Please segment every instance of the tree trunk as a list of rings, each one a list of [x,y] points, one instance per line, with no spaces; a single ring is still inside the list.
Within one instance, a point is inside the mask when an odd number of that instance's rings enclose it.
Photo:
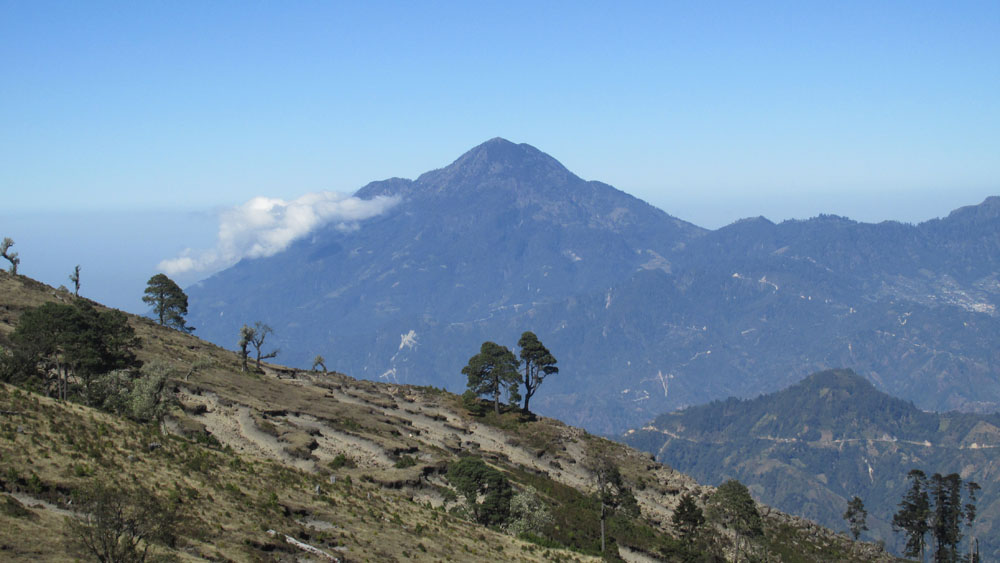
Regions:
[[[526,384],[526,388],[524,402],[523,412],[526,414],[530,412],[528,407],[530,399],[533,394],[533,390]]]
[[[602,501],[601,510],[601,552],[604,553],[605,551],[605,505]]]
[[[499,403],[500,391],[499,393],[499,390],[494,393],[494,404],[495,414],[498,415],[500,414]]]

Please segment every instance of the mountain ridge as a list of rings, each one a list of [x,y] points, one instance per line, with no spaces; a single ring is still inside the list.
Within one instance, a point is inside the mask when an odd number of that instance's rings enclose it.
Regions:
[[[931,413],[877,390],[871,382],[849,370],[830,370],[813,374],[785,389],[750,399],[729,399],[663,414],[640,429],[630,431],[623,437],[626,444],[655,453],[657,459],[714,485],[730,478],[739,479],[764,501],[831,527],[841,525],[843,508],[853,495],[862,498],[868,511],[871,530],[865,537],[873,541],[885,541],[888,548],[901,552],[901,537],[892,530],[891,519],[908,486],[905,477],[910,469],[922,469],[927,475],[956,473],[983,486],[973,536],[980,539],[986,560],[1000,557],[1000,543],[995,541],[1000,511],[1000,486],[993,477],[1000,468],[1000,414]]]
[[[392,179],[366,184],[356,196],[398,195],[402,202],[348,234],[328,225],[273,257],[243,262],[189,289],[191,321],[207,339],[231,347],[242,323],[265,322],[275,329],[274,339],[287,363],[305,366],[317,353],[336,360],[339,369],[367,378],[463,388],[461,368],[484,340],[513,346],[522,331],[533,330],[556,355],[563,370],[537,398],[539,411],[611,435],[672,409],[732,395],[744,396],[776,390],[807,374],[831,367],[851,367],[884,390],[930,409],[990,410],[1000,406],[1000,353],[989,342],[1000,333],[1000,221],[967,210],[946,220],[914,226],[895,223],[867,224],[830,216],[776,224],[761,218],[706,232],[609,185],[576,177],[550,156],[530,146],[495,138],[470,150],[448,165],[410,180]]]

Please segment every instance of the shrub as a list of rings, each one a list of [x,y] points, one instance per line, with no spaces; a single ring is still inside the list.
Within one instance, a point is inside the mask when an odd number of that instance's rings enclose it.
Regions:
[[[86,550],[101,561],[132,562],[146,561],[152,544],[173,545],[180,518],[175,506],[162,502],[149,490],[139,487],[129,489],[102,481],[98,481],[75,493],[75,504],[83,516],[67,518],[66,525],[70,536]]]

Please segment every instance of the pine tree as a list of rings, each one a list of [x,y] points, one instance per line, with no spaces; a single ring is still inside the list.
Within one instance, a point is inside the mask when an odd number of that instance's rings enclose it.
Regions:
[[[518,361],[512,352],[506,347],[487,340],[482,344],[480,352],[472,357],[462,371],[468,378],[467,388],[472,391],[478,396],[486,395],[492,397],[495,413],[499,414],[500,397],[505,389],[513,402],[518,399],[518,388],[520,381],[518,370]]]
[[[702,511],[695,502],[694,498],[690,493],[686,493],[681,497],[680,502],[674,511],[671,520],[680,533],[683,540],[688,543],[691,543],[700,527],[705,523],[705,518]]]
[[[856,542],[862,532],[868,530],[866,522],[868,513],[861,498],[855,495],[848,503],[847,508],[842,517],[848,522],[849,529]]]
[[[605,523],[608,517],[616,513],[632,518],[637,517],[640,512],[638,504],[632,491],[625,481],[616,463],[603,455],[598,457],[592,469],[597,481],[597,495],[601,505],[600,521],[601,531],[601,552],[605,552]]]
[[[926,475],[920,469],[913,469],[908,474],[911,485],[904,498],[899,504],[899,509],[893,517],[892,524],[894,529],[904,531],[907,539],[903,554],[910,557],[918,557],[923,561],[926,542],[925,537],[930,529],[928,522],[930,514],[930,504],[926,484]]]
[[[751,496],[746,486],[734,479],[730,479],[719,486],[710,499],[708,515],[710,519],[733,531],[736,536],[736,550],[737,560],[741,555],[750,558],[751,538],[758,537],[763,534],[763,523],[755,502]]]
[[[530,400],[546,377],[559,372],[559,368],[554,365],[558,362],[547,348],[542,344],[533,332],[525,331],[518,342],[520,349],[520,358],[524,369],[523,382],[525,389],[523,412],[528,413]]]
[[[171,326],[186,332],[192,332],[195,328],[186,326],[184,317],[187,315],[188,297],[176,283],[165,275],[161,273],[153,276],[149,279],[142,300],[152,307],[160,325]]]

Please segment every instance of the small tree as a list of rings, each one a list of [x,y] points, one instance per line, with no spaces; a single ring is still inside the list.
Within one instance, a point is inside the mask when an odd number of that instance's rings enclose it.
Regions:
[[[325,364],[325,360],[322,355],[318,355],[313,359],[312,370],[317,372],[319,368],[322,368],[324,375],[328,373],[327,368]]]
[[[610,458],[599,454],[592,468],[597,484],[597,496],[601,506],[600,520],[601,534],[601,552],[605,551],[606,544],[605,533],[607,518],[616,513],[632,518],[637,517],[640,511],[637,502],[631,489],[624,480],[617,465]]]
[[[239,343],[241,360],[241,371],[244,372],[248,371],[247,361],[249,353],[248,349],[254,337],[254,329],[244,324],[240,330],[240,339]]]
[[[17,270],[20,260],[17,252],[9,252],[9,249],[16,243],[9,237],[5,237],[0,245],[0,256],[6,259],[11,263],[9,271],[13,275],[17,275]]]
[[[733,531],[736,537],[736,544],[737,560],[742,555],[749,559],[751,542],[752,538],[761,536],[763,532],[762,520],[754,501],[745,485],[736,480],[731,479],[722,484],[710,498],[708,515],[709,519],[717,522],[726,528]]]
[[[524,490],[516,493],[510,501],[510,517],[508,522],[505,526],[505,530],[513,536],[519,536],[526,533],[530,533],[539,536],[553,524],[553,518],[548,507],[538,494],[537,490],[528,485]]]
[[[558,362],[547,348],[542,344],[533,332],[525,331],[518,342],[520,349],[520,359],[524,369],[523,378],[525,389],[523,412],[529,413],[529,401],[547,376],[559,372],[559,368],[554,365]]]
[[[468,378],[468,389],[472,391],[478,396],[487,395],[493,398],[495,414],[499,414],[499,403],[501,395],[505,389],[513,401],[517,401],[519,383],[518,362],[513,353],[507,347],[488,341],[482,344],[480,352],[472,357],[462,371]]]
[[[862,531],[868,531],[866,521],[868,513],[861,498],[855,495],[848,503],[843,518],[847,521],[849,529],[855,541],[857,541]]]
[[[50,373],[55,373],[56,396],[62,399],[68,398],[70,377],[83,384],[86,394],[90,395],[90,386],[96,376],[115,370],[128,370],[141,365],[133,351],[140,344],[124,313],[116,310],[101,312],[85,301],[79,300],[72,305],[49,302],[23,313],[11,338],[23,365],[35,365],[35,373],[47,378]],[[50,381],[45,381],[46,388]]]
[[[280,350],[279,348],[265,354],[262,349],[267,336],[273,334],[273,329],[263,322],[256,321],[250,337],[250,344],[254,347],[256,354],[256,367],[259,372],[261,369],[261,360],[273,358],[279,354]]]
[[[74,284],[74,295],[78,297],[79,296],[80,280],[80,265],[76,265],[73,271],[69,277],[70,281]]]
[[[696,503],[692,494],[686,493],[681,497],[680,502],[674,511],[672,517],[672,522],[679,532],[683,540],[689,544],[692,542],[701,526],[705,523],[705,518],[703,513]]]
[[[119,483],[114,484],[98,481],[75,494],[75,508],[83,514],[79,517],[67,517],[66,524],[70,536],[101,562],[142,562],[147,560],[151,546],[155,543],[170,545],[174,543],[180,518],[177,508],[159,500],[152,491],[140,487],[133,489],[122,489]]]
[[[965,507],[966,528],[971,529],[977,513],[976,508],[976,497],[977,493],[981,488],[976,482],[968,481],[967,486],[968,501]],[[968,556],[970,563],[978,563],[980,557],[979,554],[978,539],[973,537],[970,541],[970,552]]]
[[[507,478],[497,470],[485,464],[480,458],[464,457],[458,461],[450,464],[446,476],[448,480],[465,499],[475,521],[483,525],[496,526],[504,524],[510,516],[510,506],[513,495],[513,491]],[[478,502],[479,496],[483,496],[483,502]]]
[[[188,297],[176,283],[165,275],[161,273],[153,276],[149,279],[142,300],[153,308],[154,313],[158,319],[160,325],[171,326],[186,332],[192,332],[194,328],[186,325],[185,318],[188,305]]]
[[[899,504],[899,509],[893,516],[892,524],[894,529],[904,531],[906,538],[906,544],[904,550],[905,556],[924,558],[925,540],[926,535],[930,529],[928,522],[930,511],[930,505],[928,493],[926,487],[926,475],[920,469],[912,469],[907,476],[911,482],[911,486]]]

